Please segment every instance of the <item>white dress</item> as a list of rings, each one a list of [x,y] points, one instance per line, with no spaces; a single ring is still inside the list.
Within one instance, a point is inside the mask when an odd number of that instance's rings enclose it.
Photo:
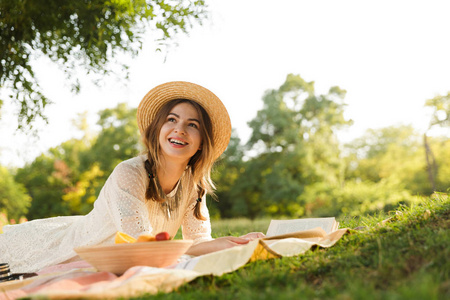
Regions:
[[[145,192],[149,183],[149,178],[144,166],[145,156],[139,156],[118,164],[106,182],[101,191],[92,211],[84,216],[68,216],[34,220],[21,224],[3,227],[4,234],[0,234],[0,263],[9,263],[12,273],[19,273],[36,272],[47,266],[79,259],[73,249],[77,247],[94,245],[113,244],[116,232],[120,231],[136,237],[142,234],[156,234],[165,230],[173,237],[182,225],[183,239],[194,239],[194,244],[207,240],[211,240],[211,228],[208,211],[204,198],[201,204],[201,211],[206,221],[199,220],[194,217],[193,212],[197,197],[195,192],[181,186],[187,186],[191,175],[189,168],[185,171],[177,186],[166,198],[174,200],[178,190],[181,189],[181,196],[179,201],[169,209],[168,205],[145,199]]]

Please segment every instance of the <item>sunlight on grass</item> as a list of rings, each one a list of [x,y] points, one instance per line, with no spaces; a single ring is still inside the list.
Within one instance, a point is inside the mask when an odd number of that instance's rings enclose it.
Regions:
[[[216,220],[212,221],[212,229],[213,237],[216,237],[230,235],[237,236],[245,234],[249,232],[261,232],[266,233],[271,219],[261,219],[251,220],[244,218],[236,218],[234,219],[230,219]]]
[[[238,270],[218,277],[206,276],[180,287],[176,292],[152,296],[151,299],[296,299],[300,298],[309,299],[450,299],[450,224],[450,200],[446,194],[435,194],[428,198],[424,198],[419,203],[399,206],[391,211],[356,217],[345,217],[340,220],[342,227],[364,227],[360,230],[351,230],[334,246],[328,249],[318,248],[298,256],[267,260],[250,263]],[[266,231],[271,219],[262,219],[253,221],[246,219],[217,220],[212,223],[214,235],[240,235],[250,231]]]

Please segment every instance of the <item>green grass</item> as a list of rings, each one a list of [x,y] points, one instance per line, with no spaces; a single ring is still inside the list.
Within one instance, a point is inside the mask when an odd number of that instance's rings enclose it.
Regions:
[[[268,226],[269,228],[270,219],[262,219],[252,220],[241,218],[238,218],[230,220],[217,220],[212,222],[212,232],[214,237],[217,237],[229,235],[237,236],[245,234],[249,232],[261,232],[266,233]]]
[[[339,220],[342,227],[354,228],[360,226],[365,226],[360,230],[352,230],[334,246],[327,249],[317,248],[302,255],[251,263],[236,271],[219,277],[207,276],[201,277],[181,287],[175,292],[142,297],[141,299],[271,299],[435,299],[450,299],[450,199],[445,195],[438,195],[432,199],[424,199],[420,204],[413,207],[399,207],[397,212]],[[266,231],[269,220],[250,221],[246,220],[230,220],[212,224],[220,233],[239,235],[253,230]]]

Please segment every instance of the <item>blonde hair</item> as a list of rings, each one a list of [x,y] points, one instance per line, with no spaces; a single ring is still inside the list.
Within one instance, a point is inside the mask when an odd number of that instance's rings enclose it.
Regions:
[[[201,150],[198,150],[190,159],[188,165],[192,174],[191,178],[190,187],[182,187],[197,191],[198,196],[194,211],[194,215],[197,219],[206,220],[202,215],[200,211],[200,203],[203,196],[207,193],[214,195],[213,191],[215,187],[211,179],[211,171],[215,160],[214,155],[214,144],[212,136],[212,124],[209,116],[203,107],[194,101],[183,99],[177,99],[167,103],[159,110],[154,119],[147,128],[143,137],[143,142],[147,150],[147,159],[145,163],[145,167],[150,177],[155,176],[155,170],[161,166],[161,162],[159,137],[160,131],[168,115],[175,106],[181,103],[187,103],[192,105],[196,110],[199,116],[200,126],[200,132],[202,139],[202,143]],[[161,202],[165,201],[158,193],[158,191],[153,180],[151,180],[146,191],[146,199]]]

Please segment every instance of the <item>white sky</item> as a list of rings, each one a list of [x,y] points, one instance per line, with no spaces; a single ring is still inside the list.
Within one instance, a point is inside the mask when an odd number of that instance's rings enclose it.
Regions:
[[[392,125],[412,124],[419,130],[424,131],[429,121],[429,112],[423,108],[425,101],[439,94],[447,94],[450,90],[450,1],[336,1],[313,1],[218,0],[208,1],[211,11],[210,18],[201,26],[195,26],[190,35],[177,37],[178,47],[172,47],[167,56],[155,51],[154,43],[149,39],[140,56],[132,61],[129,82],[119,82],[110,78],[100,89],[89,83],[89,78],[83,79],[82,92],[73,96],[61,71],[43,57],[34,64],[44,93],[56,103],[47,109],[49,124],[41,128],[39,140],[15,132],[16,120],[15,108],[5,103],[0,124],[0,164],[12,167],[21,166],[46,150],[72,137],[80,137],[80,133],[72,126],[71,120],[76,118],[78,113],[88,111],[92,125],[96,120],[96,113],[101,109],[114,107],[122,101],[135,108],[148,90],[161,83],[176,80],[191,81],[207,87],[222,99],[229,111],[233,126],[243,141],[247,140],[251,132],[247,124],[262,106],[262,96],[267,89],[277,89],[289,73],[300,74],[306,81],[315,81],[317,91],[323,93],[335,85],[347,90],[346,103],[346,116],[354,121],[354,126],[338,135],[344,143],[360,136],[369,128],[379,128]]]

